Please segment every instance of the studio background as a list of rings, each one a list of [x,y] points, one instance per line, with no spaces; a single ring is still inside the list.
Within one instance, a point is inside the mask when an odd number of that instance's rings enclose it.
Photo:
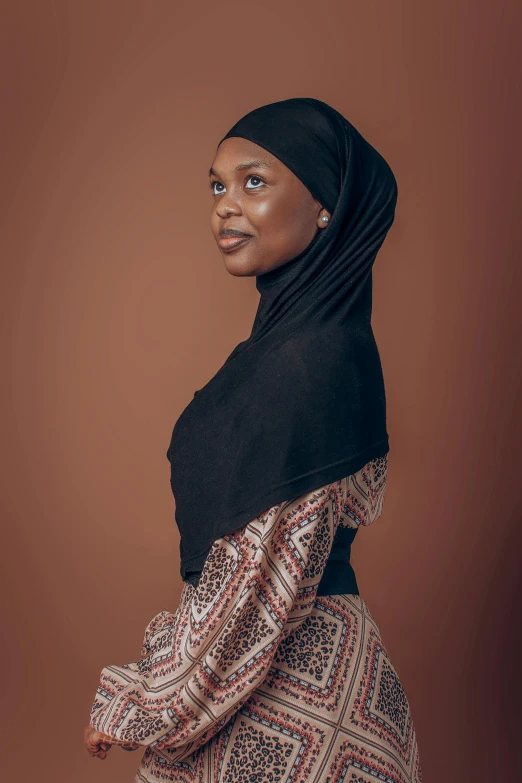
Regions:
[[[389,161],[400,186],[396,220],[374,264],[373,324],[385,375],[390,443],[389,481],[384,516],[358,536],[352,554],[360,590],[374,615],[412,707],[425,783],[512,780],[519,774],[520,692],[520,454],[521,100],[515,83],[521,68],[520,3],[456,0],[437,2],[227,1],[218,3],[121,0],[4,0],[2,7],[1,255],[2,419],[2,713],[0,769],[3,780],[72,783],[130,783],[139,755],[113,749],[105,762],[88,757],[82,738],[102,666],[137,659],[145,625],[159,610],[176,610],[181,589],[177,532],[166,454],[173,424],[194,393],[217,371],[232,348],[249,334],[258,299],[254,280],[230,277],[208,227],[212,198],[206,180],[217,142],[239,117],[257,105],[294,96],[319,97],[344,114]]]

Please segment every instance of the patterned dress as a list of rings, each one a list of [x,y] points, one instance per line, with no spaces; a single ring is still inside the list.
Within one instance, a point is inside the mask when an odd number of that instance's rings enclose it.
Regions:
[[[134,782],[239,783],[421,783],[422,777],[415,731],[408,701],[376,624],[364,599],[358,594],[317,596],[317,590],[338,526],[353,527],[370,524],[382,514],[386,483],[387,456],[373,459],[357,473],[270,508],[237,531],[214,541],[197,586],[185,582],[176,613],[161,611],[146,628],[139,662],[104,667],[91,713],[91,726],[121,741],[138,743],[145,748]]]

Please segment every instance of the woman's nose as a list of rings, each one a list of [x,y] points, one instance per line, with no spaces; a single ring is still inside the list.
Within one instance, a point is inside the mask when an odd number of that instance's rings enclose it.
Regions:
[[[241,208],[237,200],[234,199],[226,195],[220,199],[218,204],[216,208],[216,212],[222,219],[232,214],[239,215],[241,214]]]

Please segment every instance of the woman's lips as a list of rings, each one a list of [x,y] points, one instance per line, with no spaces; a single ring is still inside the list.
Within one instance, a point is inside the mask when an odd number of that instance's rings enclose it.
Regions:
[[[253,237],[249,236],[242,236],[240,237],[226,237],[219,240],[218,244],[221,249],[225,251],[229,251],[236,248],[245,243]]]

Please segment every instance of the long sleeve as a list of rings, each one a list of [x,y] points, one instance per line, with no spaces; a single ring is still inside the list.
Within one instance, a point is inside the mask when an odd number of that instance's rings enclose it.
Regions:
[[[171,763],[185,758],[216,734],[235,714],[265,678],[280,642],[309,616],[338,525],[353,525],[350,489],[352,476],[272,507],[240,529],[215,541],[205,563],[198,587],[185,583],[177,612],[162,611],[154,617],[146,628],[140,661],[128,664],[108,666],[103,669],[91,714],[91,726],[119,741],[138,743],[164,755]],[[373,498],[374,517],[380,504]]]

